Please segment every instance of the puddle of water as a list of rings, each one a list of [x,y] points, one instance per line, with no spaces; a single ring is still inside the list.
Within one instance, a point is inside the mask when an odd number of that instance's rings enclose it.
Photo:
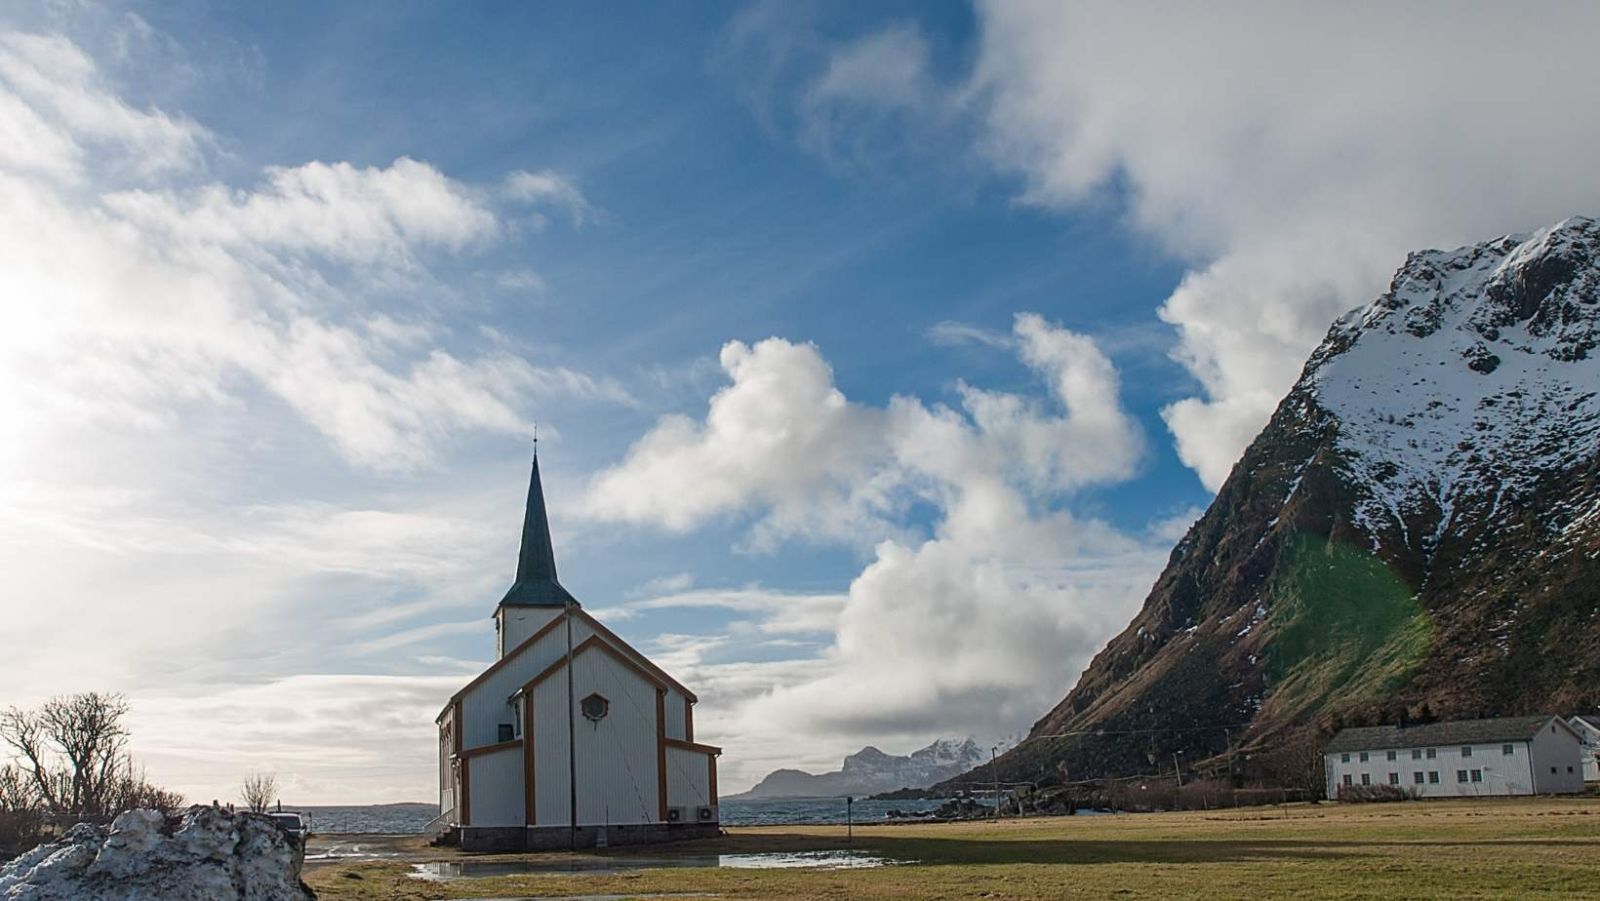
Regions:
[[[806,852],[682,855],[655,857],[600,857],[513,861],[452,861],[416,863],[411,877],[429,880],[443,880],[529,874],[589,873],[599,875],[611,875],[631,870],[658,868],[685,868],[782,869],[796,868],[839,869],[873,868],[900,863],[890,859],[856,852],[835,850]]]
[[[460,901],[624,901],[638,896],[632,895],[608,894],[591,894],[589,895],[536,896],[521,896],[509,898],[478,898],[460,899]],[[655,895],[651,897],[688,898],[714,898],[723,896],[707,893],[668,893]]]

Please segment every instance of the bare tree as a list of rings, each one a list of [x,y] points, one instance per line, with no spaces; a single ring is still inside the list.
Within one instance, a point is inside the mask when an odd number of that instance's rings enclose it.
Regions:
[[[277,791],[275,774],[267,773],[255,773],[244,780],[241,790],[241,798],[250,810],[257,813],[265,813],[277,798]]]
[[[106,820],[133,806],[150,806],[171,814],[182,802],[181,796],[151,786],[126,752],[128,733],[123,723],[129,707],[121,694],[86,693],[54,698],[32,711],[12,707],[0,714],[0,742],[12,749],[17,766],[0,787],[0,803],[20,804],[24,793],[28,804],[45,812],[93,820]]]

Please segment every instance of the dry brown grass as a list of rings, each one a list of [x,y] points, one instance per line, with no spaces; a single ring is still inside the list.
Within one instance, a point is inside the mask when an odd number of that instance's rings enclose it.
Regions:
[[[1600,897],[1600,799],[1542,800],[1444,801],[1359,806],[1329,804],[1283,808],[856,828],[855,849],[904,861],[904,865],[866,870],[646,869],[615,875],[534,874],[429,884],[410,878],[407,862],[323,866],[307,879],[324,899],[408,899],[616,894],[643,898],[702,892],[732,898],[988,898],[992,899],[1213,897],[1404,898]],[[845,848],[843,827],[738,828],[717,842],[674,847],[668,854],[714,851],[724,853]]]

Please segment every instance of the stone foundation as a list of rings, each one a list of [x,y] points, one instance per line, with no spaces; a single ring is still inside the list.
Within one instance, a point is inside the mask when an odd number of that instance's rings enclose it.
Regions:
[[[572,830],[564,826],[506,827],[464,826],[458,827],[461,850],[467,851],[492,852],[564,850],[573,845]],[[660,843],[717,837],[720,833],[720,825],[715,823],[689,823],[685,824],[648,824],[597,826],[581,826],[577,829],[576,844],[579,849],[594,849],[602,830],[606,836],[606,843],[609,847]]]

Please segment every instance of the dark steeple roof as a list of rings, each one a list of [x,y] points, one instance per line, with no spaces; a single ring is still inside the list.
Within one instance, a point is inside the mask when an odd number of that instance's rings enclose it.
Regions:
[[[535,453],[527,499],[520,552],[515,582],[501,601],[501,606],[562,606],[569,603],[576,605],[577,601],[557,580],[556,568],[542,488],[537,457]]]

